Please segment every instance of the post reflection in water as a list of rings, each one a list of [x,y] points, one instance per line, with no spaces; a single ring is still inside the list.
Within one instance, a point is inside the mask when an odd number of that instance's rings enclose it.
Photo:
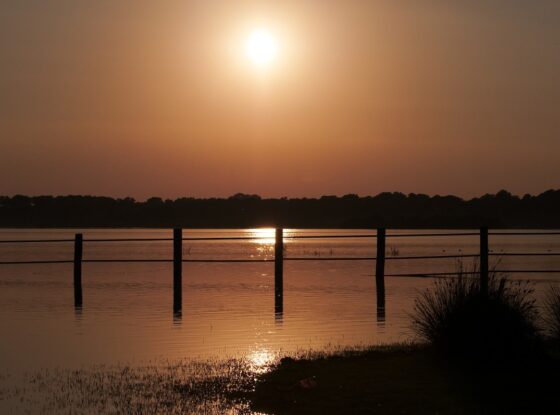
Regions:
[[[283,314],[283,291],[281,291],[275,290],[275,316],[279,316],[278,315],[282,316]]]
[[[283,321],[283,312],[275,312],[274,316],[275,318],[275,324],[280,325],[282,325]]]
[[[382,323],[382,325],[384,325],[386,320],[386,308],[384,307],[377,307],[377,321],[378,323]]]
[[[77,326],[80,326],[83,318],[83,307],[79,306],[75,306],[74,309],[74,316],[75,322]]]
[[[258,249],[259,255],[262,259],[269,259],[273,254],[276,260],[274,278],[274,296],[275,302],[274,307],[275,323],[282,323],[283,317],[283,309],[284,305],[283,296],[284,292],[283,287],[283,261],[285,248],[284,247],[285,242],[284,237],[292,234],[291,230],[286,230],[271,228],[257,228],[247,230],[248,235],[255,238],[252,242],[259,245]]]

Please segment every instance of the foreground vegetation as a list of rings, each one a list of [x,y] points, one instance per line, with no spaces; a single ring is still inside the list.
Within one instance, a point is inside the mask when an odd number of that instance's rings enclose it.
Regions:
[[[542,317],[532,297],[533,289],[529,282],[511,281],[505,276],[491,273],[487,287],[481,289],[480,278],[472,271],[464,271],[461,263],[458,277],[437,282],[433,288],[421,293],[416,302],[412,323],[418,337],[424,341],[424,345],[405,345],[319,356],[309,359],[283,359],[275,369],[262,377],[251,397],[254,410],[277,414],[407,414],[511,414],[560,413],[560,402],[556,397],[560,364],[560,290],[551,288]]]
[[[542,346],[542,337],[538,326],[539,316],[537,305],[533,297],[534,285],[528,281],[518,280],[510,280],[507,275],[490,272],[486,289],[482,293],[476,262],[466,271],[463,263],[458,263],[458,276],[436,281],[433,287],[421,293],[416,300],[414,313],[412,317],[412,326],[419,338],[432,345],[441,353],[447,357],[461,361],[472,360],[476,363],[493,366],[502,365],[509,366],[514,359],[520,364],[527,361],[527,356],[533,356],[541,352]]]
[[[444,358],[432,345],[406,344],[322,353],[302,352],[273,363],[272,369],[256,377],[250,362],[241,359],[203,362],[184,361],[143,366],[101,366],[76,370],[57,369],[45,370],[30,374],[25,378],[22,386],[0,389],[0,413],[82,414],[296,414],[518,414],[560,413],[560,405],[556,397],[560,364],[560,354],[556,344],[546,343],[546,355],[531,368],[512,360],[510,367],[500,371],[488,370],[476,365],[469,367]]]
[[[518,366],[514,360],[509,368],[500,372],[484,370],[476,366],[468,370],[447,360],[442,360],[434,348],[423,345],[402,345],[302,359],[285,359],[272,371],[263,375],[250,397],[254,411],[277,414],[499,414],[559,413],[560,405],[556,397],[558,383],[556,374],[560,368],[560,359],[552,353],[532,368]]]
[[[116,415],[125,414],[173,415],[228,414],[251,414],[247,401],[238,397],[253,387],[255,379],[249,363],[242,359],[223,360],[195,361],[189,360],[168,362],[158,361],[145,365],[128,365],[92,366],[75,370],[60,368],[40,370],[25,374],[21,379],[14,379],[14,376],[0,370],[0,414],[49,414],[58,415],[91,414]]]

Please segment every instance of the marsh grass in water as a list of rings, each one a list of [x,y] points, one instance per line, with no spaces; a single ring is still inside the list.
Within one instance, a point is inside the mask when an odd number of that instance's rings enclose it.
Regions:
[[[490,271],[487,295],[481,293],[480,276],[476,263],[468,270],[459,262],[458,276],[436,281],[433,287],[420,294],[416,301],[412,321],[413,327],[420,339],[433,347],[440,359],[447,359],[458,374],[477,390],[477,403],[488,413],[550,413],[549,408],[559,409],[555,397],[558,382],[556,376],[559,366],[559,359],[546,344],[539,328],[540,318],[533,294],[535,285],[527,281],[513,280],[506,275]]]
[[[61,369],[52,369],[37,371],[26,375],[21,385],[3,390],[2,396],[12,413],[74,414],[250,414],[247,403],[240,395],[254,387],[255,376],[250,363],[240,358],[221,361],[182,361],[171,363],[161,363],[137,367],[124,365],[108,366],[96,366],[79,370]]]
[[[544,300],[544,311],[543,315],[546,329],[548,335],[557,345],[560,344],[560,287],[556,286],[551,286]]]
[[[534,353],[539,346],[539,331],[537,326],[538,314],[533,294],[534,286],[529,281],[512,280],[507,276],[491,271],[489,275],[488,292],[486,297],[481,292],[479,271],[476,263],[468,270],[461,261],[458,265],[458,275],[436,281],[433,287],[421,293],[416,300],[412,317],[412,326],[419,338],[433,345],[444,354],[464,360],[473,360],[486,364],[492,362],[507,361]]]

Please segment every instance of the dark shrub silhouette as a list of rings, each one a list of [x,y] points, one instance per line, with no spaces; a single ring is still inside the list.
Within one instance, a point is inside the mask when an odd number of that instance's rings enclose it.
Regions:
[[[551,286],[545,298],[544,303],[544,320],[546,325],[547,333],[553,341],[560,343],[560,287],[556,286]]]
[[[472,360],[484,364],[507,363],[534,353],[539,343],[539,333],[536,325],[537,309],[531,295],[533,291],[531,284],[524,281],[512,281],[491,271],[489,278],[488,296],[481,295],[479,275],[465,273],[461,264],[458,276],[437,281],[434,288],[421,294],[416,301],[412,318],[414,331],[424,340],[434,345],[441,351],[464,362]]]

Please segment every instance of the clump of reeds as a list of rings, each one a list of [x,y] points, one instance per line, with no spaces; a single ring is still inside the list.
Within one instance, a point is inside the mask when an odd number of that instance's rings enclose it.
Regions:
[[[560,342],[560,287],[556,286],[551,286],[544,300],[544,310],[543,317],[546,325],[547,333],[551,339],[557,342]]]
[[[458,275],[436,281],[435,286],[422,293],[416,301],[412,318],[413,328],[420,338],[430,343],[450,355],[454,355],[464,360],[470,357],[485,361],[507,360],[525,355],[537,345],[539,336],[536,321],[538,316],[535,302],[532,296],[533,286],[527,281],[511,280],[505,275],[491,271],[489,275],[488,290],[487,295],[481,291],[480,276],[477,264],[473,264],[472,271],[466,271],[462,263],[458,263]]]

